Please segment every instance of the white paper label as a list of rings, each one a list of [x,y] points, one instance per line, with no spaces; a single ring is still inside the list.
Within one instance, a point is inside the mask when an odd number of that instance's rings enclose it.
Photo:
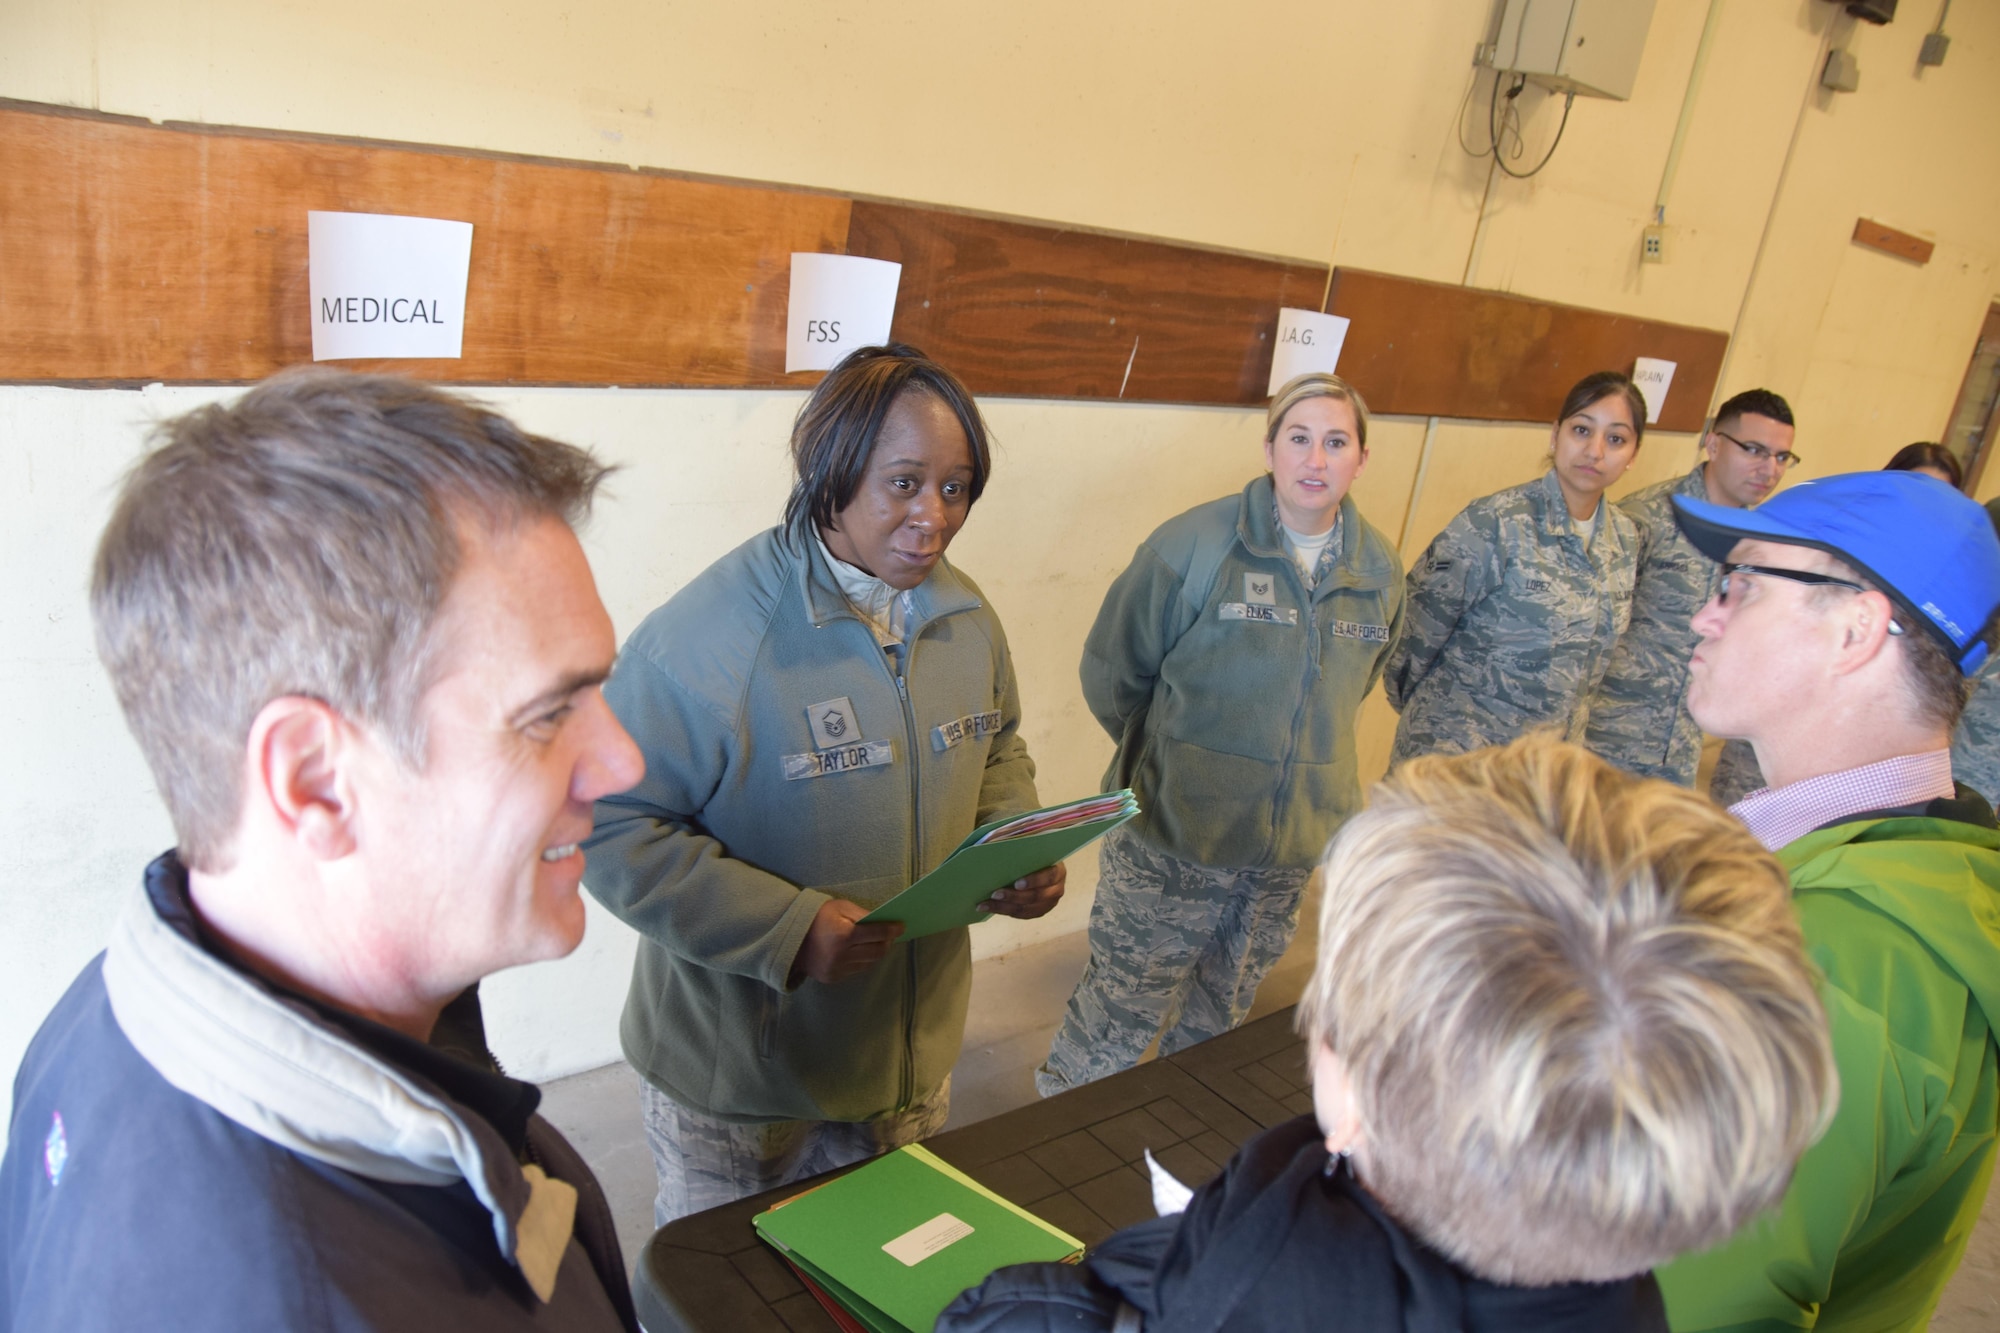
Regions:
[[[389,215],[309,211],[309,293],[314,361],[353,358],[456,358],[461,356],[473,225],[468,222]]]
[[[828,370],[856,348],[888,342],[902,266],[893,262],[851,256],[815,253],[792,253],[785,371]]]
[[[881,1246],[883,1250],[906,1266],[913,1266],[973,1233],[974,1228],[948,1213],[943,1213]]]
[[[1644,357],[1635,359],[1635,368],[1632,377],[1647,406],[1646,424],[1657,423],[1664,406],[1677,366],[1677,362]]]
[[[1280,308],[1276,331],[1272,365],[1267,394],[1274,394],[1289,380],[1308,373],[1334,373],[1350,322],[1348,318],[1295,308]]]

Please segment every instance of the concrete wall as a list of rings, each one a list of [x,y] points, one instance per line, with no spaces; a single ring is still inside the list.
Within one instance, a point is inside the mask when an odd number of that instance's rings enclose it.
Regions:
[[[331,9],[215,0],[13,0],[0,11],[0,95],[153,117],[426,142],[718,173],[955,205],[1372,268],[1737,331],[1723,393],[1761,383],[1790,397],[1800,414],[1801,477],[1880,464],[1898,444],[1940,434],[1986,307],[2000,294],[2000,11],[1960,5],[1947,65],[1918,72],[1915,49],[1933,14],[1914,4],[1889,28],[1858,27],[1821,0],[1725,0],[1668,209],[1670,263],[1636,262],[1709,4],[1659,0],[1631,101],[1578,100],[1554,161],[1531,181],[1496,178],[1457,141],[1484,139],[1478,104],[1465,114],[1471,54],[1491,19],[1489,0],[1256,0],[1227,11],[1181,0],[838,5],[600,0],[557,7],[428,0],[357,0]],[[144,423],[217,393],[0,387],[0,703],[10,740],[0,761],[0,1070],[11,1069],[43,1013],[104,938],[111,912],[171,833],[92,656],[83,593],[89,553],[115,477],[134,455]],[[1018,650],[1031,744],[1050,800],[1091,789],[1110,749],[1082,710],[1073,664],[1103,588],[1145,532],[1168,514],[1239,486],[1259,467],[1256,412],[1015,400],[987,404],[1002,445],[995,482],[952,552],[996,601]],[[533,390],[488,395],[538,429],[588,444],[626,466],[587,541],[621,632],[722,551],[775,518],[786,486],[782,447],[797,393]],[[1358,500],[1413,555],[1468,499],[1538,472],[1546,429],[1444,421],[1418,485],[1425,421],[1381,421]],[[601,915],[577,957],[500,977],[488,990],[497,1046],[517,1071],[543,1077],[610,1060],[632,937]],[[1042,923],[982,926],[976,947],[991,954],[1082,923],[1094,875],[1082,857],[1065,908]],[[1936,257],[1921,268],[1848,243],[1862,214],[1935,240]],[[1628,485],[1672,475],[1692,461],[1691,437],[1649,438]],[[1865,73],[1851,96],[1810,90],[1829,42],[1852,50]],[[1527,163],[1547,145],[1562,107],[1533,88],[1523,95]],[[1377,696],[1361,718],[1363,752],[1379,768],[1394,721]]]

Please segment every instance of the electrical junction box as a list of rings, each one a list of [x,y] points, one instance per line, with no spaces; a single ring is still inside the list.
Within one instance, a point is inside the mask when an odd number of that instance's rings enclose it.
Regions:
[[[1627,101],[1633,88],[1654,7],[1654,0],[1504,0],[1497,31],[1488,48],[1491,65],[1505,73],[1515,73],[1557,92]]]

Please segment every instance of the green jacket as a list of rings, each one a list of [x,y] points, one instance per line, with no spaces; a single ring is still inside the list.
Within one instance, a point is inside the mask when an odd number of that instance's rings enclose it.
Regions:
[[[1553,469],[1542,478],[1472,501],[1433,541],[1408,575],[1409,625],[1384,674],[1387,699],[1401,715],[1390,762],[1430,752],[1458,753],[1511,740],[1536,727],[1562,727],[1566,739],[1581,740],[1585,707],[1630,619],[1638,553],[1637,525],[1616,505],[1601,500],[1594,529],[1573,522]]]
[[[2000,1069],[1992,1019],[2000,1014],[2000,837],[1985,806],[1960,787],[1961,800],[1932,805],[1988,826],[1935,817],[1864,818],[1804,835],[1778,853],[1791,875],[1806,945],[1820,971],[1841,1086],[1839,1111],[1825,1136],[1802,1157],[1781,1208],[1716,1249],[1676,1261],[1658,1272],[1673,1329],[1922,1330],[1965,1246],[1987,1189],[2000,1127]]]
[[[1303,868],[1313,866],[1344,819],[1361,805],[1353,721],[1402,627],[1403,581],[1394,546],[1362,518],[1350,496],[1340,504],[1340,548],[1328,573],[1308,592],[1276,520],[1271,479],[1264,475],[1236,495],[1201,505],[1165,523],[1140,546],[1130,566],[1113,582],[1087,639],[1080,670],[1084,699],[1119,748],[1104,779],[1106,790],[1130,785],[1142,806],[1133,832],[1168,855],[1213,868]]]
[[[624,646],[604,694],[646,755],[646,777],[633,790],[598,802],[585,879],[593,895],[642,935],[620,1033],[626,1057],[646,1079],[689,1108],[739,1123],[789,1119],[860,1121],[899,1111],[939,1086],[959,1055],[970,982],[969,938],[962,928],[894,946],[886,961],[840,984],[786,983],[813,916],[830,895],[877,906],[937,864],[979,823],[1037,806],[1033,764],[1018,733],[1020,706],[1011,658],[999,622],[972,583],[943,561],[912,594],[903,674],[844,598],[817,548],[801,554],[772,529],[724,556],[639,625]]]

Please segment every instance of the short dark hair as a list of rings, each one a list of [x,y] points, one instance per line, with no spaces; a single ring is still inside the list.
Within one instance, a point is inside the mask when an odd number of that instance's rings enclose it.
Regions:
[[[1763,416],[1787,426],[1795,426],[1792,410],[1784,398],[1769,389],[1753,388],[1735,394],[1721,404],[1714,415],[1714,425],[1719,426],[1732,419],[1751,414]]]
[[[1914,442],[1899,449],[1884,466],[1884,470],[1901,470],[1912,471],[1922,468],[1930,468],[1944,472],[1953,488],[1963,488],[1963,471],[1959,459],[1941,444],[1936,442]]]
[[[1603,399],[1616,394],[1623,394],[1632,414],[1635,444],[1643,442],[1647,413],[1647,407],[1643,396],[1635,383],[1622,372],[1608,370],[1593,373],[1578,381],[1564,399],[1556,419],[1558,424]]]
[[[526,433],[492,410],[410,379],[310,367],[283,372],[230,403],[207,405],[156,427],[148,451],[126,475],[97,550],[90,594],[98,651],[171,816],[183,861],[210,873],[227,869],[242,804],[243,747],[255,717],[272,698],[308,695],[379,731],[401,760],[419,767],[425,744],[419,704],[433,676],[436,621],[462,560],[461,525],[477,522],[498,533],[536,516],[580,522],[607,469],[583,449]]]
[[[1953,651],[1928,619],[1913,611],[1907,601],[1832,552],[1823,552],[1832,568],[1831,573],[1888,597],[1895,621],[1904,631],[1896,640],[1902,647],[1906,681],[1912,703],[1922,717],[1949,732],[1954,731],[1970,697],[1973,683],[1959,667]],[[1841,590],[1830,586],[1813,589],[1816,602],[1828,602]]]
[[[990,472],[990,435],[971,393],[955,375],[912,345],[893,343],[857,349],[839,362],[817,386],[795,420],[791,441],[796,480],[783,515],[788,536],[802,545],[810,540],[816,528],[832,528],[836,515],[851,502],[863,478],[870,455],[891,406],[907,391],[930,393],[953,411],[966,435],[972,458],[973,473],[968,490],[968,504],[978,501]]]

